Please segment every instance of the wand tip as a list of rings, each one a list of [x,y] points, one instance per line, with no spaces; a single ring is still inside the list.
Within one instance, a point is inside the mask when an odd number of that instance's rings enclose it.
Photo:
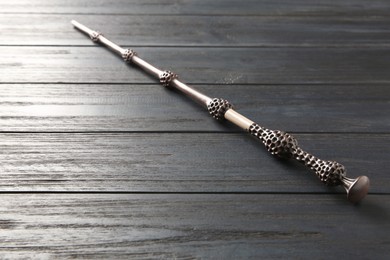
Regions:
[[[75,20],[71,20],[71,24],[77,29],[88,35],[91,35],[95,32],[84,25],[80,23]]]
[[[73,26],[75,26],[79,23],[75,20],[72,20],[70,21]]]

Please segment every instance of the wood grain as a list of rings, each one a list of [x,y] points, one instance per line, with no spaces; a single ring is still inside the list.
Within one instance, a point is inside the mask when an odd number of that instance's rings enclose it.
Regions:
[[[261,143],[246,134],[194,133],[109,133],[103,134],[33,133],[29,134],[0,134],[0,155],[2,178],[0,191],[102,191],[151,192],[271,192],[286,193],[291,192],[306,193],[310,192],[323,193],[345,193],[342,188],[331,189],[322,184],[311,171],[299,164],[292,161],[282,161],[271,157]],[[367,175],[372,178],[372,193],[387,193],[390,180],[386,170],[388,161],[387,148],[390,135],[324,134],[295,134],[302,148],[323,159],[336,160],[345,165],[351,178],[361,175]]]
[[[388,162],[390,88],[389,21],[390,3],[386,0],[307,1],[165,0],[70,1],[52,0],[22,0],[18,1],[0,1],[0,217],[0,259],[53,258],[113,259],[319,259],[387,259],[390,254],[389,225],[390,208]],[[230,125],[214,122],[204,110],[177,93],[161,87],[152,79],[76,31],[68,22],[77,19],[125,47],[133,47],[143,58],[159,67],[176,71],[181,79],[212,97],[227,98],[242,113],[266,127],[291,131],[304,149],[324,159],[337,160],[346,166],[349,176],[368,175],[371,180],[371,192],[360,205],[354,206],[348,202],[341,187],[329,188],[320,183],[315,175],[297,163],[273,159],[258,141]]]
[[[75,32],[69,21],[74,19],[94,29],[102,32],[115,42],[121,45],[142,46],[177,46],[198,47],[202,46],[243,47],[360,47],[390,46],[390,18],[386,16],[332,16],[328,17],[308,16],[225,16],[205,15],[200,17],[195,15],[184,16],[180,15],[155,15],[151,16],[137,15],[109,15],[101,17],[95,15],[23,14],[2,14],[0,18],[0,30],[3,34],[0,38],[0,45],[81,45],[90,46],[94,44],[85,38],[82,34]],[[28,19],[28,26],[25,24]]]
[[[187,15],[223,15],[234,16],[241,15],[245,16],[256,15],[274,15],[281,16],[285,15],[314,16],[323,15],[330,16],[355,15],[359,16],[376,15],[387,15],[390,10],[389,4],[387,0],[350,0],[340,1],[318,0],[314,2],[309,0],[301,0],[291,1],[279,0],[267,1],[247,0],[244,4],[235,0],[200,0],[196,1],[186,0],[166,0],[162,1],[148,0],[134,0],[130,1],[124,0],[110,1],[98,0],[88,3],[81,0],[77,0],[70,2],[66,2],[59,0],[20,0],[16,2],[2,1],[0,4],[1,13],[16,13],[39,14],[46,13],[69,14],[88,14],[103,15],[107,14],[140,15],[150,15],[161,14],[170,15],[174,14]]]
[[[390,74],[382,68],[390,67],[389,48],[377,48],[373,49],[359,48],[342,48],[332,49],[306,48],[302,49],[292,48],[166,48],[149,48],[141,47],[136,49],[141,57],[155,66],[173,70],[187,83],[220,84],[321,84],[390,83]],[[0,62],[1,76],[1,82],[6,83],[98,83],[155,83],[156,81],[142,72],[125,65],[121,59],[102,47],[0,47],[0,51],[4,53]]]
[[[125,194],[2,194],[0,204],[0,230],[0,252],[12,258],[28,258],[32,256],[39,258],[110,258],[129,259],[172,258],[185,259],[208,258],[228,259],[271,258],[316,258],[326,250],[326,258],[359,258],[366,255],[376,259],[385,259],[390,252],[388,231],[390,227],[388,221],[390,210],[389,196],[371,196],[359,208],[348,204],[340,198],[330,198],[320,195],[236,195],[152,194],[133,195]],[[356,239],[363,234],[364,238]]]
[[[175,91],[170,91],[158,85],[95,84],[0,84],[0,119],[1,131],[57,131],[68,132],[81,131],[85,132],[112,131],[201,131],[231,132],[240,130],[229,123],[219,123],[212,119],[206,110]],[[386,84],[356,85],[198,85],[194,87],[212,97],[223,97],[233,103],[238,111],[260,124],[270,128],[293,132],[373,132],[381,133],[390,131],[390,120],[388,113],[390,106],[390,87]]]

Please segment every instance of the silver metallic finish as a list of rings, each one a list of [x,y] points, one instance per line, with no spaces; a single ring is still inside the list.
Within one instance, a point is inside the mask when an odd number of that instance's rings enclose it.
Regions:
[[[203,105],[204,107],[208,107],[207,106],[212,99],[209,97],[194,89],[183,83],[177,79],[173,79],[170,85],[171,86],[183,93],[199,104]]]
[[[145,61],[139,57],[137,56],[133,56],[132,58],[132,62],[136,65],[143,69],[143,70],[156,77],[156,78],[160,78],[159,77],[162,72],[161,70],[157,68]]]
[[[87,34],[90,36],[96,31],[94,31],[92,30],[80,23],[74,20],[71,21],[71,22],[74,27]]]
[[[91,40],[95,42],[96,42],[98,41],[100,36],[103,36],[102,33],[94,31],[94,33],[93,31],[90,35]]]
[[[347,193],[348,200],[354,203],[356,203],[363,199],[368,192],[370,184],[369,178],[365,176],[360,176],[355,179],[351,179],[346,177],[343,177],[341,181]]]
[[[133,57],[137,55],[137,53],[131,49],[127,49],[122,53],[122,57],[125,62],[129,62],[131,61]]]
[[[250,126],[254,123],[253,121],[240,114],[233,109],[231,108],[226,111],[224,115],[225,119],[229,121],[246,131],[249,131]]]
[[[342,177],[346,177],[344,166],[334,161],[324,161],[304,151],[299,147],[296,139],[289,134],[282,131],[266,129],[255,123],[248,129],[251,134],[261,140],[267,149],[271,154],[281,158],[293,158],[302,163],[315,172],[321,181],[328,185],[333,186],[340,185]]]
[[[269,152],[273,155],[284,158],[291,158],[294,154],[298,148],[297,140],[289,134],[281,131],[276,130],[272,130],[264,128],[255,123],[250,126],[249,132],[258,138],[262,141]]]
[[[347,192],[349,200],[354,203],[358,202],[368,193],[369,181],[366,176],[361,176],[355,179],[350,179],[346,177],[346,171],[343,165],[334,161],[324,161],[304,151],[299,147],[296,139],[289,134],[282,131],[266,129],[267,128],[262,127],[255,123],[253,123],[249,129],[249,133],[261,140],[267,149],[271,154],[281,158],[293,158],[315,172],[320,180],[327,185],[332,186],[343,185]]]
[[[122,48],[113,42],[109,40],[102,35],[101,34],[98,38],[98,42],[99,42],[108,47],[120,55],[122,55],[125,51],[126,50]]]
[[[99,42],[108,47],[112,50],[116,52],[121,55],[125,52],[125,49],[122,48],[113,42],[104,37],[102,33],[92,30],[85,26],[74,20],[72,20],[71,23],[79,30],[89,35],[89,36],[93,42]]]
[[[221,121],[225,119],[225,115],[226,111],[234,107],[233,106],[232,104],[231,104],[226,100],[219,98],[214,98],[208,105],[208,110],[209,112],[212,116],[214,118],[217,120]]]
[[[345,167],[341,164],[335,161],[325,161],[318,158],[306,152],[299,148],[297,150],[293,150],[292,156],[297,160],[315,172],[318,177],[321,181],[327,185],[332,186],[342,185],[342,179],[346,176],[346,172]]]
[[[159,76],[160,83],[165,87],[169,87],[171,83],[174,79],[178,79],[178,75],[170,71],[166,70],[167,71],[163,71]]]
[[[159,79],[165,71],[160,70],[139,57],[137,55],[133,50],[125,49],[112,42],[96,31],[92,30],[76,21],[72,19],[71,23],[79,30],[87,34],[92,38],[92,36],[97,39],[97,41],[108,47],[122,56],[122,57],[126,62],[130,61],[134,64],[138,66],[145,71]],[[176,76],[167,79],[169,87],[173,87],[182,92],[198,103],[206,107],[211,100],[211,98],[207,96],[179,81]],[[164,84],[166,84],[164,78]]]
[[[245,130],[262,141],[265,146],[270,153],[278,157],[285,158],[293,158],[313,170],[322,182],[331,186],[342,185],[347,192],[348,199],[354,203],[358,202],[365,197],[369,188],[369,179],[365,176],[360,176],[355,179],[347,178],[344,166],[337,162],[333,161],[324,161],[304,151],[299,147],[296,139],[289,134],[281,131],[270,130],[262,127],[240,114],[233,110],[232,105],[227,101],[223,99],[212,99],[196,90],[179,81],[176,74],[169,71],[163,71],[157,68],[138,57],[134,51],[130,49],[124,49],[107,39],[100,33],[92,30],[72,19],[71,23],[79,30],[89,35],[94,42],[99,42],[121,55],[126,62],[130,61],[145,71],[159,79],[164,86],[172,87],[180,91],[198,103],[206,107],[214,118],[218,120],[226,119]]]

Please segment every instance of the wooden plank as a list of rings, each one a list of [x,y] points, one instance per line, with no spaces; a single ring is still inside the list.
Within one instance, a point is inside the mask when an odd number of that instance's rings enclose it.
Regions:
[[[376,16],[363,17],[359,16],[313,17],[289,16],[285,17],[263,16],[197,16],[163,15],[145,16],[141,15],[125,16],[112,15],[97,19],[95,15],[23,14],[2,14],[0,18],[0,30],[3,34],[0,38],[0,45],[94,45],[81,34],[76,32],[70,24],[70,19],[75,19],[90,27],[103,32],[120,45],[147,46],[261,46],[284,47],[288,46],[301,47],[326,46],[330,47],[343,46],[388,46],[390,42],[390,20],[389,16],[380,17]]]
[[[59,84],[0,84],[0,119],[1,131],[60,131],[64,132],[85,131],[211,131],[223,132],[240,130],[229,123],[219,123],[212,119],[206,110],[175,91],[170,91],[158,85],[149,85]],[[298,132],[390,132],[390,119],[388,115],[390,108],[390,88],[388,84],[372,85],[215,85],[197,85],[196,88],[212,97],[222,97],[234,104],[237,110],[258,123],[272,129],[281,129],[285,131]]]
[[[158,67],[163,65],[165,69],[173,69],[186,83],[251,84],[291,84],[326,83],[331,84],[344,83],[390,83],[390,75],[385,68],[390,67],[390,50],[386,48],[365,49],[367,48],[339,48],[335,49],[323,48],[216,48],[140,48],[136,49],[141,57]],[[1,73],[1,82],[28,83],[41,83],[45,82],[94,83],[102,82],[119,83],[151,83],[157,82],[140,71],[129,67],[118,57],[102,47],[0,47],[3,56],[0,63]]]
[[[322,184],[313,173],[303,166],[293,161],[283,161],[273,158],[259,141],[246,134],[187,133],[133,133],[77,134],[55,133],[8,134],[2,133],[0,137],[1,184],[0,191],[92,191],[159,192],[268,192],[329,193],[329,197],[333,197],[335,193],[344,193],[342,187],[330,188]],[[354,134],[295,134],[301,147],[321,158],[329,160],[336,160],[345,165],[351,178],[367,174],[372,180],[372,192],[387,192],[390,184],[389,176],[385,170],[388,163],[387,147],[389,142],[390,135]]]
[[[335,1],[323,0],[311,1],[307,0],[287,1],[283,0],[267,1],[247,0],[244,5],[242,1],[232,0],[216,0],[212,1],[204,0],[193,1],[189,0],[166,0],[162,1],[148,0],[118,0],[114,2],[101,0],[94,1],[90,3],[86,3],[81,0],[77,0],[70,2],[66,2],[59,0],[20,0],[16,2],[12,1],[2,1],[0,4],[1,13],[36,13],[40,14],[44,13],[71,14],[133,14],[137,15],[142,14],[152,15],[157,14],[163,14],[170,15],[177,14],[186,15],[190,14],[207,15],[307,15],[339,15],[350,14],[362,16],[365,15],[388,15],[390,8],[388,0],[355,0]]]
[[[4,258],[30,258],[32,255],[37,258],[97,258],[134,259],[167,258],[190,259],[206,258],[223,259],[260,259],[279,258],[314,259],[326,252],[326,258],[385,259],[390,254],[389,233],[390,196],[370,196],[360,207],[355,207],[339,198],[328,198],[322,195],[189,195],[183,194],[159,195],[103,194],[2,194],[0,204],[1,221],[0,250]]]

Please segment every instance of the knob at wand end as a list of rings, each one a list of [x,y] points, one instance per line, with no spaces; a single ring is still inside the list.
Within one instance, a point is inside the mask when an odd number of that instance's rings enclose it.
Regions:
[[[347,197],[349,201],[353,203],[357,203],[363,199],[366,195],[368,192],[370,184],[369,178],[366,176],[360,176],[355,179],[344,177],[341,180],[344,187],[347,192]]]

